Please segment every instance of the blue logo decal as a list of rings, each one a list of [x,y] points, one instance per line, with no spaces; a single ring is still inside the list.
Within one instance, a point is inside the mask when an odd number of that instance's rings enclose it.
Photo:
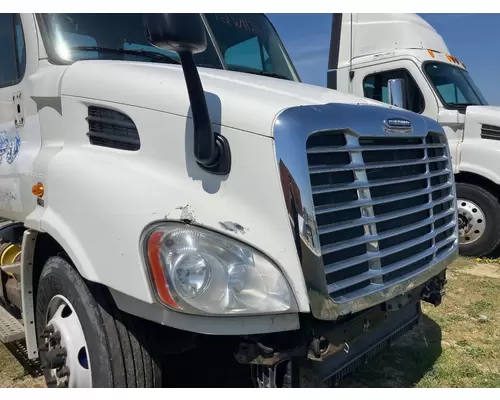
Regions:
[[[12,164],[20,151],[21,141],[18,131],[16,129],[16,134],[13,136],[7,135],[6,131],[0,132],[0,165],[2,164],[5,157],[8,164]]]

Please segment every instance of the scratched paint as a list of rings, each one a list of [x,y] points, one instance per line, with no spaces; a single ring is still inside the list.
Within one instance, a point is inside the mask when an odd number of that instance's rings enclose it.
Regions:
[[[6,160],[8,164],[12,164],[17,156],[20,150],[21,145],[21,141],[19,133],[16,128],[15,135],[10,135],[5,131],[0,132],[0,165]]]

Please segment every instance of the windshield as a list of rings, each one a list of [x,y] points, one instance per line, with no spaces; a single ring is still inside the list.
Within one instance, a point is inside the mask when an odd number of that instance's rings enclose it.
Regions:
[[[438,62],[429,62],[424,65],[425,71],[429,79],[445,105],[450,108],[464,108],[469,105],[487,105],[486,101],[479,89],[475,84],[467,71],[449,64]]]
[[[149,44],[146,33],[143,14],[69,14],[41,14],[39,18],[44,42],[50,57],[59,62],[72,62],[95,59],[169,63],[178,64],[179,59],[176,53],[159,49]],[[226,69],[298,81],[298,76],[290,60],[278,35],[265,15],[261,14],[232,14],[205,14],[204,18],[207,26],[207,48],[204,52],[195,54],[195,60],[198,66],[220,69]]]

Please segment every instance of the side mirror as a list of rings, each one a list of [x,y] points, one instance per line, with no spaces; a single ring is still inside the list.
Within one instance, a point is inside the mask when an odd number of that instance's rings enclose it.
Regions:
[[[207,44],[207,40],[204,26],[201,18],[199,14],[146,14],[146,18],[149,40],[154,46],[167,50],[178,52],[187,52],[192,54],[205,51]]]
[[[388,82],[388,91],[389,103],[394,106],[402,108],[406,108],[405,99],[406,99],[405,92],[405,83],[403,79],[390,79]]]
[[[147,29],[148,39],[153,46],[166,50],[173,51],[179,55],[190,101],[194,128],[194,155],[199,165],[206,170],[214,174],[224,175],[229,173],[231,161],[229,143],[223,136],[214,133],[201,80],[199,76],[193,55],[206,50],[207,42],[205,27],[199,14],[188,14],[174,13],[172,14],[145,14],[145,20]]]

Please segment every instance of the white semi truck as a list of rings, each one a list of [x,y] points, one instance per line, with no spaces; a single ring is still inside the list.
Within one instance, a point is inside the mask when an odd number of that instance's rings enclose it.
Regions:
[[[0,14],[0,187],[1,193],[0,224],[0,339],[5,343],[25,339],[29,358],[40,360],[48,387],[149,387],[166,385],[176,367],[173,356],[180,353],[190,357],[195,378],[202,349],[214,350],[211,360],[217,365],[223,353],[247,367],[258,387],[318,386],[337,378],[419,322],[422,301],[440,305],[447,267],[459,255],[455,189],[447,137],[440,125],[432,119],[379,102],[301,83],[279,37],[264,14]]]
[[[340,91],[389,103],[388,82],[395,79],[403,80],[404,95],[399,106],[434,119],[444,128],[449,142],[455,175],[459,218],[460,254],[471,256],[486,256],[497,250],[500,240],[500,166],[497,161],[500,150],[500,108],[489,105],[467,71],[465,64],[450,53],[444,40],[433,27],[416,14],[334,14],[333,19],[327,81],[327,87]]]

